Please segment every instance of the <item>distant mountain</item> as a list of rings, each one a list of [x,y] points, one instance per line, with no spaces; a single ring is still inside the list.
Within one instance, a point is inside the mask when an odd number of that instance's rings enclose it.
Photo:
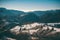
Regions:
[[[60,10],[56,10],[44,11],[39,11],[27,12],[20,11],[14,10],[9,10],[5,8],[0,8],[0,21],[3,20],[5,20],[9,22],[17,22],[21,24],[29,23],[34,22],[47,23],[51,23],[60,22]]]
[[[41,18],[41,22],[45,22],[50,23],[60,22],[60,10],[54,10],[50,11],[46,11],[44,15],[42,16],[41,16],[40,20]]]
[[[28,23],[39,22],[40,19],[38,18],[40,17],[35,14],[31,12],[27,12],[29,13],[25,13],[27,14],[21,18],[21,23],[25,23],[23,24]]]
[[[60,22],[60,10],[52,10],[48,11],[36,11],[32,12],[35,13],[38,17],[39,15],[40,20],[39,21],[43,23],[51,23]]]
[[[19,19],[20,15],[25,14],[23,11],[12,10],[8,10],[4,8],[0,8],[0,18],[2,18],[2,21],[4,19],[10,22],[14,22],[15,20],[15,22],[21,20]]]

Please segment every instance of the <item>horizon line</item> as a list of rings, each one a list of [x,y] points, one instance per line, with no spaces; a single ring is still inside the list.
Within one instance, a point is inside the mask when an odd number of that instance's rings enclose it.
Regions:
[[[8,8],[4,8],[9,10],[15,10],[19,11],[28,12],[39,11],[45,11],[56,10],[60,10],[60,9],[43,9],[45,10],[41,9],[37,9],[29,10],[24,10],[16,9]],[[5,7],[0,7],[1,8],[3,8]]]

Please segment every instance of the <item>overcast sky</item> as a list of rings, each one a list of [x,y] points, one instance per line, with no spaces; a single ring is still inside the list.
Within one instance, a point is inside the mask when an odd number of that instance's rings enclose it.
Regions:
[[[0,0],[0,7],[3,7],[8,9],[21,10],[26,11],[39,10],[51,10],[60,9],[60,5],[58,4],[60,4],[60,0]]]

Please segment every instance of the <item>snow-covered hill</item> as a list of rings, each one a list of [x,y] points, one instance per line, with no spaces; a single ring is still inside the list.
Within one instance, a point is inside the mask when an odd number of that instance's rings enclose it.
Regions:
[[[45,25],[44,27],[42,23],[42,25],[41,24],[37,23],[31,23],[33,24],[21,25],[24,27],[16,26],[13,28],[9,30],[12,32],[19,33],[20,31],[25,32],[29,32],[31,34],[38,31],[38,30],[47,30],[48,31],[49,30],[53,30],[51,32],[60,32],[60,28],[57,28]],[[42,27],[42,29],[41,29],[41,25]],[[54,31],[54,30],[55,30],[56,31]]]

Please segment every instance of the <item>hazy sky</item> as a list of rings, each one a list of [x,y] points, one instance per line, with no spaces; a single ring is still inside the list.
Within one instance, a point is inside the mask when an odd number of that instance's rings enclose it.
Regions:
[[[8,8],[8,9],[21,10],[26,11],[39,10],[51,10],[52,8],[52,10],[56,9],[60,9],[60,5],[58,4],[60,4],[60,0],[0,0],[0,7]]]

